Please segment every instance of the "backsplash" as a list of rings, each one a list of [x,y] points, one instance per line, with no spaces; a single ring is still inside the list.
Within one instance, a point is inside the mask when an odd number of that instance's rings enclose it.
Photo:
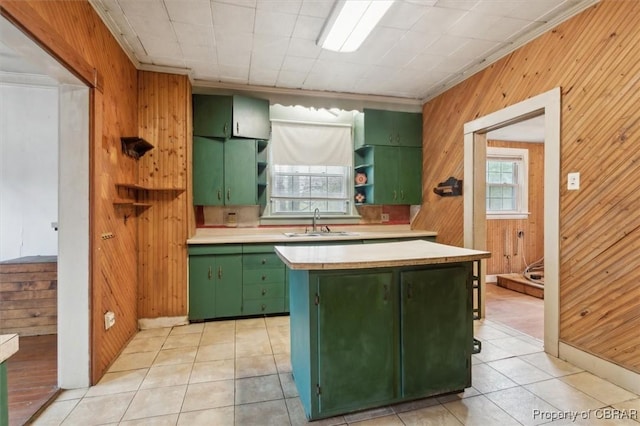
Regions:
[[[196,226],[199,228],[210,227],[259,227],[261,207],[257,206],[196,206]],[[360,205],[356,207],[361,217],[359,224],[409,224],[419,210],[420,206],[398,205]]]

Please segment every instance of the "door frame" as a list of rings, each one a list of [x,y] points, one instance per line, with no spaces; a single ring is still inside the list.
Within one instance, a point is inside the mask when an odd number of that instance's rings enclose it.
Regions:
[[[485,189],[486,157],[486,133],[537,116],[544,114],[545,131],[544,170],[544,247],[545,269],[544,304],[544,351],[557,357],[559,353],[559,267],[560,259],[559,255],[560,239],[559,227],[560,215],[560,155],[561,89],[557,87],[546,92],[464,124],[464,181],[463,185],[464,203],[464,247],[481,250],[486,250],[486,212]],[[481,277],[481,317],[485,316],[486,279],[484,272]]]

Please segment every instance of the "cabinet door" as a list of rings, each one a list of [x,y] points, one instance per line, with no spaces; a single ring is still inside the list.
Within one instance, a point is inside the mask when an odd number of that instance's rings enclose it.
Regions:
[[[232,134],[237,137],[260,139],[270,139],[270,130],[269,101],[264,99],[251,98],[242,96],[233,96],[233,125]]]
[[[193,141],[193,201],[194,205],[223,205],[224,201],[223,197],[224,165],[224,146],[222,141],[203,137],[194,136]]]
[[[396,116],[395,126],[398,136],[397,140],[399,146],[407,146],[422,147],[422,114],[418,113],[398,112]]]
[[[257,180],[256,157],[256,141],[248,139],[229,139],[224,144],[225,148],[224,157],[224,168],[225,172],[224,183],[225,188],[224,193],[224,203],[227,205],[248,205],[257,204]]]
[[[216,257],[216,263],[214,273],[216,281],[215,284],[215,311],[216,317],[222,317],[239,316],[242,312],[242,255],[222,255]]]
[[[345,412],[370,406],[393,399],[399,393],[398,374],[398,330],[397,326],[398,302],[392,272],[361,272],[319,275],[317,283],[317,292],[319,296],[318,313],[318,330],[319,405],[321,413],[330,414],[334,411]]]
[[[398,147],[399,160],[398,177],[398,203],[403,204],[421,204],[422,198],[422,148],[416,148]]]
[[[231,96],[204,95],[193,95],[193,134],[197,136],[202,136],[226,138],[231,135],[232,116],[233,106]]]
[[[191,255],[189,258],[189,320],[200,320],[215,317],[215,280],[214,276],[215,264],[215,256],[207,255]]]
[[[401,301],[402,369],[403,397],[420,397],[460,390],[471,385],[470,358],[472,343],[471,291],[467,268],[462,265],[458,266],[418,271],[405,271],[401,273]]]
[[[399,199],[398,178],[399,168],[403,166],[399,162],[399,155],[398,148],[394,147],[375,146],[374,149],[374,167],[373,192],[374,194],[372,202],[376,204],[399,204]]]
[[[396,141],[394,133],[394,117],[393,113],[389,111],[369,109],[364,109],[364,122],[365,132],[364,143],[368,145],[379,145],[386,146],[395,145]]]

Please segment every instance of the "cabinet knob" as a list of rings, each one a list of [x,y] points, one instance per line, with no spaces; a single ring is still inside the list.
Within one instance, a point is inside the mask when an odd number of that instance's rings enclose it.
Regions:
[[[404,195],[404,191],[402,189],[400,192],[401,196],[401,200],[404,200],[405,199]]]
[[[218,200],[221,200],[222,198],[221,190],[219,189],[218,188],[217,195]]]
[[[228,127],[229,129],[228,123],[225,123],[223,127],[223,134],[228,136]]]
[[[412,285],[411,283],[407,283],[407,297],[408,299],[412,299],[413,295]]]
[[[266,275],[262,275],[261,278],[263,281],[266,280],[267,276],[266,278]]]
[[[230,200],[230,188],[228,188],[227,191],[227,200]]]
[[[266,309],[266,304],[262,304],[261,306],[261,310],[264,312]]]
[[[261,292],[263,296],[266,295],[267,291],[266,289],[262,289],[262,292]]]
[[[222,267],[220,266],[219,265],[218,272],[218,278],[221,279],[223,275],[222,271]]]
[[[210,280],[212,277],[212,270],[211,266],[209,266],[208,271],[208,279]]]
[[[397,200],[397,192],[395,189],[393,192],[393,199],[394,201]]]
[[[262,259],[261,262],[263,265],[266,264],[266,259]]]
[[[236,122],[236,134],[239,134],[240,130],[239,132],[239,122]]]
[[[384,301],[388,301],[389,297],[389,287],[388,285],[384,285],[383,290],[384,288],[384,295],[383,297]]]

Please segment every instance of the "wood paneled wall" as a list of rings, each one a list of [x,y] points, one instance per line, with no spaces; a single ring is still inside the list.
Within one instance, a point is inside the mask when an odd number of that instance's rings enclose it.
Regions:
[[[541,259],[544,254],[544,145],[540,143],[530,143],[510,141],[495,141],[489,140],[486,146],[525,149],[529,151],[528,178],[528,206],[530,214],[527,219],[495,219],[487,220],[486,237],[487,250],[492,253],[492,257],[487,259],[486,274],[491,275],[506,273],[522,273],[527,265]],[[524,233],[523,238],[518,238],[518,230]]]
[[[640,2],[633,0],[603,0],[425,104],[423,110],[424,129],[423,206],[413,225],[419,229],[433,229],[439,232],[439,242],[461,245],[463,240],[463,201],[461,197],[438,198],[429,189],[448,176],[463,177],[463,124],[558,86],[562,88],[560,214],[560,341],[640,373],[640,255],[640,142],[640,77],[640,27],[636,24],[640,11]],[[581,190],[571,191],[566,190],[566,174],[575,171],[581,172]]]
[[[186,241],[189,235],[189,210],[187,186],[191,183],[187,168],[190,162],[191,136],[191,86],[187,76],[139,71],[138,100],[139,134],[156,147],[139,159],[139,184],[155,188],[174,188],[178,190],[148,191],[141,193],[141,200],[152,205],[139,215],[138,274],[138,318],[154,318],[164,316],[187,316],[187,252]]]
[[[121,153],[120,136],[136,136],[138,132],[137,71],[88,2],[84,1],[2,1],[2,7],[17,12],[19,26],[37,35],[36,41],[48,51],[60,50],[60,43],[66,47],[62,55],[67,58],[67,66],[78,75],[84,75],[87,67],[93,68],[97,89],[91,89],[89,114],[91,129],[90,152],[90,236],[91,358],[91,381],[96,383],[126,343],[137,330],[137,237],[138,221],[133,218],[124,221],[124,216],[130,213],[112,204],[117,195],[115,182],[136,182],[137,162]],[[110,330],[104,330],[103,314],[112,310],[116,316],[116,323]],[[112,233],[114,238],[101,240],[102,233]],[[77,71],[74,64],[84,64]],[[42,25],[48,26],[44,31]]]

